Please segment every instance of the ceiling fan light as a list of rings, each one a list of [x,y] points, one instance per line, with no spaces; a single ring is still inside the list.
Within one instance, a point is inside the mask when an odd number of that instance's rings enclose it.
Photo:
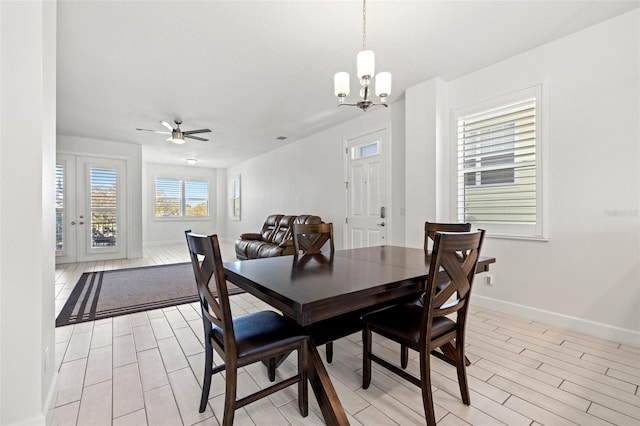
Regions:
[[[184,138],[173,138],[172,136],[171,140],[173,143],[178,144],[184,144],[185,142]]]

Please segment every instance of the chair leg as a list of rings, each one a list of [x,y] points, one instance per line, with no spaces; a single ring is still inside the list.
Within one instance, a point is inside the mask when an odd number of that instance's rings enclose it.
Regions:
[[[369,356],[371,352],[372,344],[372,332],[366,325],[362,332],[363,348],[363,389],[367,389],[369,387],[371,380],[371,360]]]
[[[435,413],[433,403],[430,375],[430,352],[423,348],[420,353],[420,378],[423,403],[427,425],[432,426],[436,426]]]
[[[205,411],[208,400],[212,378],[213,360],[213,349],[210,343],[206,343],[205,346],[205,360],[204,377],[199,412],[202,413]]]
[[[404,346],[406,345],[401,345],[401,367],[402,369],[406,369],[408,365],[408,347]]]
[[[225,399],[222,423],[223,426],[229,426],[233,425],[235,411],[237,387],[237,365],[226,365],[226,380]]]
[[[332,363],[333,355],[333,342],[330,342],[325,345],[326,351],[326,355],[327,363]]]
[[[298,402],[300,414],[304,417],[308,417],[308,381],[307,377],[308,363],[308,341],[303,342],[298,350],[298,367],[300,376],[300,380],[298,383]]]
[[[275,381],[276,373],[276,362],[275,357],[269,358],[269,359],[267,363],[268,377],[271,383]]]
[[[456,366],[459,385],[462,400],[465,405],[470,405],[470,397],[467,378],[466,371],[466,359],[464,351],[464,344],[458,344],[458,341],[456,344]]]

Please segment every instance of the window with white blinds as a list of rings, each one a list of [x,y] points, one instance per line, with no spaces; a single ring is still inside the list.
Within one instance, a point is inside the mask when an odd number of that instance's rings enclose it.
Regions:
[[[91,243],[92,248],[98,247],[113,246],[117,245],[117,225],[118,221],[117,214],[117,172],[115,169],[93,168],[90,168],[90,180],[91,194],[90,198],[91,228],[92,232]]]
[[[57,164],[56,166],[55,183],[56,181],[55,192],[56,224],[56,252],[62,252],[65,250],[64,243],[64,194],[64,184],[65,168],[64,164]]]
[[[201,217],[208,217],[209,213],[209,181],[168,178],[155,178],[155,217],[160,218]]]
[[[518,97],[510,96],[502,104],[494,102],[457,112],[454,116],[457,128],[456,137],[457,152],[456,165],[457,176],[455,201],[458,222],[470,222],[494,231],[494,234],[534,237],[541,237],[541,226],[540,147],[539,90],[526,90]]]

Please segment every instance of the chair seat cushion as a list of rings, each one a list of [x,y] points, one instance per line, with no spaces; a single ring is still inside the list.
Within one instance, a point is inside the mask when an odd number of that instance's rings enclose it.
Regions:
[[[394,336],[400,343],[417,350],[419,341],[422,318],[424,308],[414,303],[408,303],[394,306],[367,314],[360,319],[369,325],[370,329],[384,336]],[[456,323],[448,318],[444,317],[437,317],[433,319],[432,327],[431,338],[434,339],[456,328]]]
[[[239,358],[247,356],[286,344],[298,341],[307,337],[303,329],[294,321],[272,311],[261,311],[238,317],[233,319],[233,323],[237,349]],[[212,329],[212,338],[216,340],[223,347],[223,334],[221,329],[214,326]]]

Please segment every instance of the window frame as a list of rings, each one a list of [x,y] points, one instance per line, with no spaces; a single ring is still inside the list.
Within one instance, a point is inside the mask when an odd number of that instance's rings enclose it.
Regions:
[[[189,176],[177,176],[170,174],[158,174],[152,176],[151,183],[151,204],[150,208],[152,220],[157,221],[186,221],[211,220],[211,183],[209,179],[203,177]],[[160,179],[180,181],[180,215],[170,216],[156,216],[157,195],[156,197],[157,181]],[[186,193],[186,181],[193,182],[206,182],[207,186],[207,196],[206,200],[207,204],[207,214],[204,216],[187,216],[187,200],[194,197],[188,197]]]
[[[536,179],[536,219],[535,224],[522,224],[501,222],[471,221],[474,227],[485,229],[488,237],[547,241],[549,237],[548,216],[549,177],[548,168],[548,151],[547,147],[549,142],[548,125],[548,82],[540,82],[524,88],[473,104],[451,110],[450,123],[451,161],[451,206],[452,218],[457,221],[467,221],[460,213],[458,203],[459,192],[465,188],[459,188],[458,149],[458,119],[464,117],[486,112],[533,98],[535,99],[536,117],[535,129],[536,133],[536,157],[535,161]],[[476,185],[471,188],[492,188],[509,185],[517,184],[518,178],[517,170],[515,168],[514,183],[499,183],[483,185],[479,183],[480,176],[476,177]],[[483,156],[478,155],[478,163]]]

